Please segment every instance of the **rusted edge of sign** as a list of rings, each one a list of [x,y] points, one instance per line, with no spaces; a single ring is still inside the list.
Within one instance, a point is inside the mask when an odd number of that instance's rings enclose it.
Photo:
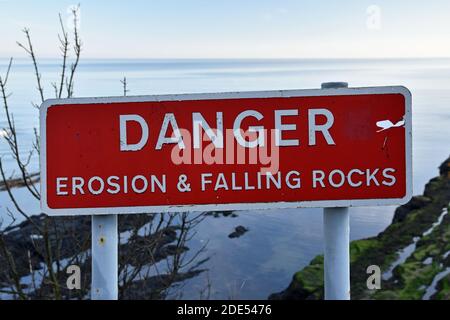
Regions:
[[[261,209],[292,208],[338,207],[396,205],[403,204],[409,201],[412,195],[412,94],[405,86],[383,86],[374,87],[288,90],[232,92],[159,95],[137,96],[100,97],[57,99],[47,99],[40,105],[40,138],[41,142],[40,165],[41,211],[50,215],[81,215],[104,214],[151,213],[168,212],[201,211],[248,210]],[[361,199],[284,202],[238,203],[224,204],[174,205],[116,207],[86,208],[72,208],[56,209],[48,207],[47,200],[46,179],[46,116],[49,108],[68,104],[102,104],[132,102],[146,102],[227,99],[264,98],[299,97],[328,96],[355,95],[365,95],[368,94],[402,94],[405,99],[405,127],[406,195],[402,198],[378,199]]]

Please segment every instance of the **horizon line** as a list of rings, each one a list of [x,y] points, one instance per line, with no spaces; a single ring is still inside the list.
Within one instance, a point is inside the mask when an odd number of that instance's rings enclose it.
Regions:
[[[428,56],[406,57],[398,57],[394,56],[390,57],[88,57],[81,56],[80,60],[155,60],[417,60],[424,59],[450,59],[450,56]],[[12,58],[15,60],[29,60],[29,57],[28,57],[0,56],[0,60],[8,60]],[[52,56],[54,57],[46,56],[41,57],[37,56],[38,61],[42,59],[49,60],[60,60],[61,57]]]

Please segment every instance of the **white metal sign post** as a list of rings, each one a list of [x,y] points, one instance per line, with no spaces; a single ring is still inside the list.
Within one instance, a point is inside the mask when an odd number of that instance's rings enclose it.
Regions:
[[[324,240],[324,276],[325,300],[350,300],[350,265],[349,242],[349,208],[344,207],[342,208],[324,208],[323,220]]]
[[[118,217],[115,213],[108,215],[91,215],[92,222],[91,223],[92,228],[91,241],[92,252],[91,256],[92,262],[91,273],[91,300],[118,300],[118,222]]]
[[[323,216],[324,248],[324,278],[325,300],[350,300],[350,260],[349,245],[350,241],[349,212],[349,207],[341,207],[339,208],[324,208]],[[347,88],[348,84],[344,82],[331,82],[322,84],[322,89],[341,88]]]

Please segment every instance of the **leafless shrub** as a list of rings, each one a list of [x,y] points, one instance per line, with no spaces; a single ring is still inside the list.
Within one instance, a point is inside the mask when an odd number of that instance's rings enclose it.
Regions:
[[[33,127],[34,141],[31,149],[24,158],[18,139],[14,116],[9,107],[8,81],[13,65],[12,57],[5,73],[0,79],[0,92],[6,117],[5,139],[18,169],[18,177],[7,176],[0,156],[0,190],[6,192],[17,214],[6,208],[12,223],[5,227],[0,224],[0,294],[7,294],[10,298],[25,299],[84,299],[89,295],[90,281],[90,217],[48,217],[44,214],[36,215],[26,210],[21,200],[14,195],[12,189],[19,186],[26,189],[35,201],[40,201],[40,192],[38,187],[39,177],[38,173],[30,173],[29,166],[32,160],[40,152],[39,131]],[[179,283],[204,271],[199,268],[206,259],[199,260],[200,255],[204,252],[206,245],[187,257],[187,243],[195,234],[195,226],[203,220],[204,214],[190,215],[186,213],[177,214],[149,214],[121,216],[119,220],[119,230],[130,234],[128,241],[119,246],[119,290],[121,298],[163,298],[170,295],[175,283]],[[79,64],[82,47],[82,42],[78,31],[79,7],[71,9],[74,24],[73,33],[69,36],[59,14],[60,31],[58,35],[59,45],[62,61],[58,81],[51,84],[56,98],[69,98],[73,96],[75,76]],[[45,94],[36,54],[33,44],[30,29],[23,29],[26,42],[17,44],[29,55],[33,66],[40,102],[45,101]],[[83,278],[81,290],[73,292],[65,287],[66,277],[65,270],[71,263],[81,266]],[[126,76],[121,80],[124,97],[128,92]],[[24,221],[17,225],[15,214],[23,216]],[[24,285],[21,280],[26,276],[30,278],[29,283]],[[32,102],[33,107],[39,108],[39,104]]]

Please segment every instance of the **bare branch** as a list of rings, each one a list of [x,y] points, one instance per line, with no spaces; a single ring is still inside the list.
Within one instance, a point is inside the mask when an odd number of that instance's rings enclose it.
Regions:
[[[60,82],[59,88],[58,89],[54,89],[58,91],[56,95],[57,98],[61,98],[64,84],[66,68],[66,63],[68,55],[68,50],[69,46],[68,35],[66,31],[65,30],[61,15],[62,14],[59,14],[59,18],[62,34],[62,38],[59,34],[58,37],[61,44],[60,51],[61,49],[63,59],[62,66]]]
[[[33,128],[34,134],[34,139],[35,139],[33,143],[33,147],[40,156],[40,137],[36,128],[36,127]]]
[[[5,175],[3,168],[1,156],[0,159],[0,173],[2,178],[7,192],[17,211],[26,219],[42,234],[42,230],[30,217],[19,205],[17,201],[12,193],[11,189]]]
[[[18,45],[26,51],[32,60],[34,68],[36,78],[38,87],[37,88],[39,92],[41,98],[41,102],[45,101],[44,96],[44,92],[43,88],[41,84],[41,74],[39,73],[37,61],[32,44],[29,28],[24,28],[23,31],[26,37],[27,41],[27,46],[24,45],[19,42],[17,42]]]
[[[7,84],[8,79],[12,64],[13,60],[13,59],[11,56],[8,66],[4,79],[2,81],[2,77],[0,75],[0,82],[2,86],[6,86]]]
[[[129,91],[127,88],[127,80],[125,76],[122,81],[121,79],[120,82],[122,83],[123,89],[123,95],[126,96]]]
[[[54,90],[55,98],[58,98],[58,88],[56,84],[57,83],[52,82],[54,83],[51,83],[52,86]]]
[[[30,192],[36,199],[40,199],[39,193],[31,180],[26,168],[27,164],[22,162],[20,155],[15,126],[14,119],[13,115],[10,113],[7,99],[8,95],[6,91],[5,81],[0,81],[0,89],[3,101],[4,108],[6,115],[8,127],[7,134],[5,138],[9,145],[12,152],[14,158],[20,170],[21,174],[24,184]],[[7,75],[4,79],[8,78],[9,74],[10,67],[9,65]]]
[[[17,293],[21,299],[26,299],[26,296],[22,290],[21,284],[20,281],[20,277],[17,271],[16,265],[14,259],[14,258],[9,250],[7,245],[2,234],[0,234],[0,251],[4,257],[5,257],[8,265],[8,269],[10,273],[10,275],[14,283],[15,289]]]
[[[73,20],[74,26],[74,30],[73,34],[74,38],[74,45],[73,47],[75,55],[75,62],[71,64],[70,71],[70,75],[68,79],[66,79],[67,95],[67,97],[72,97],[73,93],[74,80],[74,76],[79,62],[81,51],[82,43],[79,35],[78,28],[78,13],[80,6],[79,4],[78,6],[72,9]]]

